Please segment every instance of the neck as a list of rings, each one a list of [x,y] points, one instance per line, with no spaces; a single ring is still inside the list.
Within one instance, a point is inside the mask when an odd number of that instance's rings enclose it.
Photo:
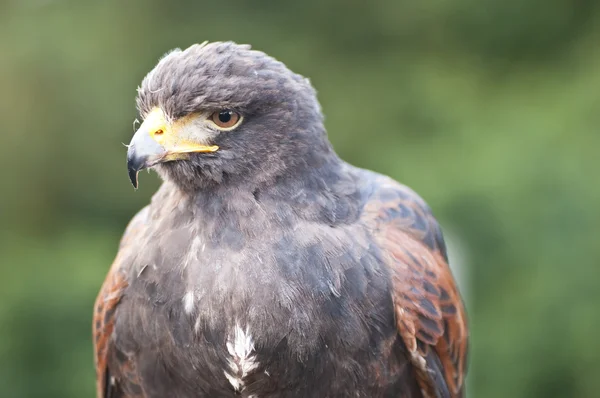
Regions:
[[[318,220],[332,224],[343,222],[346,217],[353,218],[358,210],[356,205],[351,204],[357,191],[355,187],[356,183],[350,174],[342,170],[344,164],[332,150],[317,156],[304,157],[306,161],[296,163],[294,168],[289,168],[283,173],[268,179],[240,178],[224,178],[221,182],[208,185],[191,192],[181,189],[180,185],[167,181],[160,190],[183,199],[190,205],[197,217],[206,218],[224,217],[229,218],[252,218],[255,211],[265,212],[267,210],[281,213],[271,215],[276,218],[293,216],[308,220]]]
[[[199,164],[191,171],[184,172],[174,164],[168,165],[172,168],[170,173],[160,173],[168,181],[172,181],[174,186],[186,196],[196,197],[209,196],[226,196],[240,192],[266,192],[277,191],[284,192],[296,189],[307,189],[301,185],[311,185],[312,180],[320,180],[338,171],[342,162],[333,150],[329,142],[326,139],[316,144],[290,149],[283,155],[277,152],[267,153],[261,158],[246,164],[241,164],[234,158],[230,163],[239,165],[228,170],[229,162],[220,160],[214,163],[208,161],[204,164]]]

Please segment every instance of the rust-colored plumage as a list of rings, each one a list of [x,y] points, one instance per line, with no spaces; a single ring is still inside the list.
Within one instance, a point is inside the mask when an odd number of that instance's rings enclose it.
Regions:
[[[421,387],[427,397],[445,396],[445,387],[450,397],[462,396],[466,366],[468,335],[465,310],[447,261],[444,244],[437,223],[424,202],[410,190],[390,179],[383,178],[381,193],[378,198],[369,202],[366,207],[366,214],[375,227],[377,240],[386,254],[391,273],[393,289],[392,293],[398,331],[403,340],[417,375]],[[441,376],[445,379],[445,386],[439,387],[443,384],[435,378]],[[433,363],[436,356],[440,363]]]
[[[145,208],[134,217],[129,224],[121,240],[119,250],[116,257],[102,286],[95,302],[94,309],[93,325],[94,355],[96,371],[96,388],[98,397],[118,397],[110,390],[114,388],[108,369],[109,355],[114,354],[109,350],[114,329],[115,313],[118,305],[128,284],[124,271],[123,259],[129,251],[134,250],[133,244],[146,220],[147,208]],[[127,383],[137,385],[137,377],[131,363],[126,359],[122,357],[120,366],[128,371],[123,372],[130,375]],[[135,398],[132,394],[127,396]]]

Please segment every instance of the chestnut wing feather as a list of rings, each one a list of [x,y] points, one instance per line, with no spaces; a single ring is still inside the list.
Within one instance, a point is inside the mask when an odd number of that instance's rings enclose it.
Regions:
[[[390,179],[381,177],[378,182],[378,188],[366,206],[364,220],[374,229],[377,241],[386,258],[392,280],[392,294],[395,310],[397,328],[407,350],[423,393],[425,397],[455,398],[463,395],[468,339],[467,321],[464,306],[448,264],[446,250],[441,231],[428,206],[416,193]]]
[[[129,251],[133,250],[133,244],[145,224],[148,210],[144,207],[131,221],[127,227],[120,243],[119,250],[96,299],[94,308],[93,325],[94,356],[96,370],[97,398],[110,398],[125,397],[124,393],[112,378],[111,373],[117,373],[116,369],[110,370],[108,364],[111,353],[111,340],[114,327],[116,310],[128,284],[125,271],[127,266],[124,261]],[[126,375],[130,380],[122,381],[130,385],[139,386],[133,366],[125,357],[117,361],[121,369],[117,370],[120,375]]]

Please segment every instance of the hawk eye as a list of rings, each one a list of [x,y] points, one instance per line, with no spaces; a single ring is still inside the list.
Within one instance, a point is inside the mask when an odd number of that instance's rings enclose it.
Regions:
[[[230,130],[238,125],[242,118],[238,113],[231,110],[223,110],[212,113],[210,119],[219,129],[224,130]]]

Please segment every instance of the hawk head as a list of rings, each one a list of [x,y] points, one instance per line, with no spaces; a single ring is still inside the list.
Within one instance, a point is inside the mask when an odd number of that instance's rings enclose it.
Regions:
[[[231,184],[253,182],[257,184],[268,182],[297,168],[310,167],[332,152],[326,137],[321,110],[314,91],[308,79],[292,72],[282,63],[248,46],[226,42],[194,45],[182,51],[177,49],[167,53],[144,79],[138,90],[137,106],[143,121],[128,146],[127,160],[129,176],[134,187],[138,185],[137,176],[141,169],[153,167],[165,179],[173,182],[185,191],[194,191],[218,184]]]

